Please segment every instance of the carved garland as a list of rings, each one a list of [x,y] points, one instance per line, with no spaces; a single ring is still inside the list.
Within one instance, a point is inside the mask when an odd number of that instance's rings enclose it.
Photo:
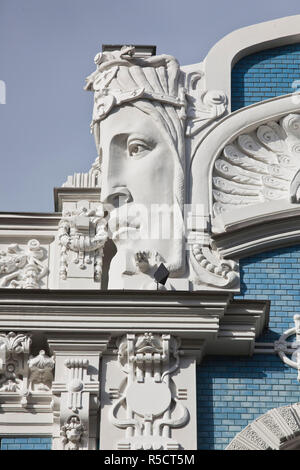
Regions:
[[[102,205],[99,205],[96,210],[89,210],[85,207],[79,208],[71,212],[65,211],[59,225],[58,233],[59,243],[61,249],[60,258],[60,278],[65,281],[68,276],[68,268],[70,263],[77,265],[82,270],[93,263],[94,267],[94,280],[100,282],[101,279],[102,269],[103,247],[107,239],[107,235],[106,222],[104,218],[104,213]],[[74,253],[73,259],[70,259],[70,253]]]

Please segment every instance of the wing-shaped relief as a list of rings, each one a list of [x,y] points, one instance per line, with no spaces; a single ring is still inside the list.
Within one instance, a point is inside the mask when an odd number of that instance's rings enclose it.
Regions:
[[[300,202],[300,114],[289,114],[277,122],[272,121],[260,126],[252,132],[238,136],[232,143],[226,145],[218,159],[216,160],[213,172],[213,203],[214,215],[251,205],[262,203],[266,201],[285,199],[295,202]]]

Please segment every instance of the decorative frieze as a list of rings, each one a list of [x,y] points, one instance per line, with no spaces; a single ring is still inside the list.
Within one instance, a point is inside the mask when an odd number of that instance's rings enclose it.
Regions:
[[[48,268],[44,262],[47,256],[45,248],[42,248],[39,241],[35,239],[30,239],[25,248],[20,247],[19,245],[15,243],[8,246],[6,250],[0,251],[0,287],[18,288],[27,289],[38,289],[44,287],[43,279],[48,273]]]

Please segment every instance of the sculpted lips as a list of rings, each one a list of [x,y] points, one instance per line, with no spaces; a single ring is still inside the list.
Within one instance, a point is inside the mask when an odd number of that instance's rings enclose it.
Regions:
[[[129,233],[136,233],[140,228],[140,222],[137,217],[136,213],[132,215],[128,212],[128,207],[123,206],[122,208],[113,210],[110,214],[110,220],[109,218],[108,226],[112,234],[112,239],[115,240],[122,238],[126,238],[130,237]]]

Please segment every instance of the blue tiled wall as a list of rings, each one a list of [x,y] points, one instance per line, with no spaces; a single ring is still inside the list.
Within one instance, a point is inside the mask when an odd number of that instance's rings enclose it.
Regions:
[[[256,418],[271,409],[300,401],[300,385],[297,381],[297,371],[283,364],[277,356],[261,354],[251,358],[237,357],[207,357],[198,368],[197,374],[198,426],[198,449],[224,449],[235,435]],[[271,251],[240,260],[241,276],[241,294],[235,298],[264,299],[271,300],[269,329],[257,340],[261,342],[276,340],[287,329],[294,326],[293,315],[300,312],[300,246],[293,246]]]
[[[274,250],[251,257],[240,260],[241,280],[241,295],[236,296],[236,298],[252,299],[269,299],[271,303],[269,329],[259,341],[272,341],[278,339],[284,330],[294,326],[293,315],[300,312],[300,245],[297,246],[283,248],[278,250]]]
[[[234,67],[232,71],[232,111],[236,110],[240,108],[263,100],[293,92],[297,89],[299,90],[300,83],[296,89],[292,87],[293,81],[300,80],[300,44],[295,44],[261,51],[247,56],[241,59]]]
[[[198,431],[198,449],[224,449],[238,432],[242,431],[251,421],[273,408],[291,404],[300,401],[300,386],[297,380],[297,371],[287,366],[275,355],[257,354],[251,358],[215,357],[207,357],[198,368],[197,383]]]
[[[10,438],[6,438],[2,437],[4,438],[0,438],[1,446],[1,450],[51,450],[52,439],[47,437],[45,438],[39,437],[41,438],[18,437]]]

